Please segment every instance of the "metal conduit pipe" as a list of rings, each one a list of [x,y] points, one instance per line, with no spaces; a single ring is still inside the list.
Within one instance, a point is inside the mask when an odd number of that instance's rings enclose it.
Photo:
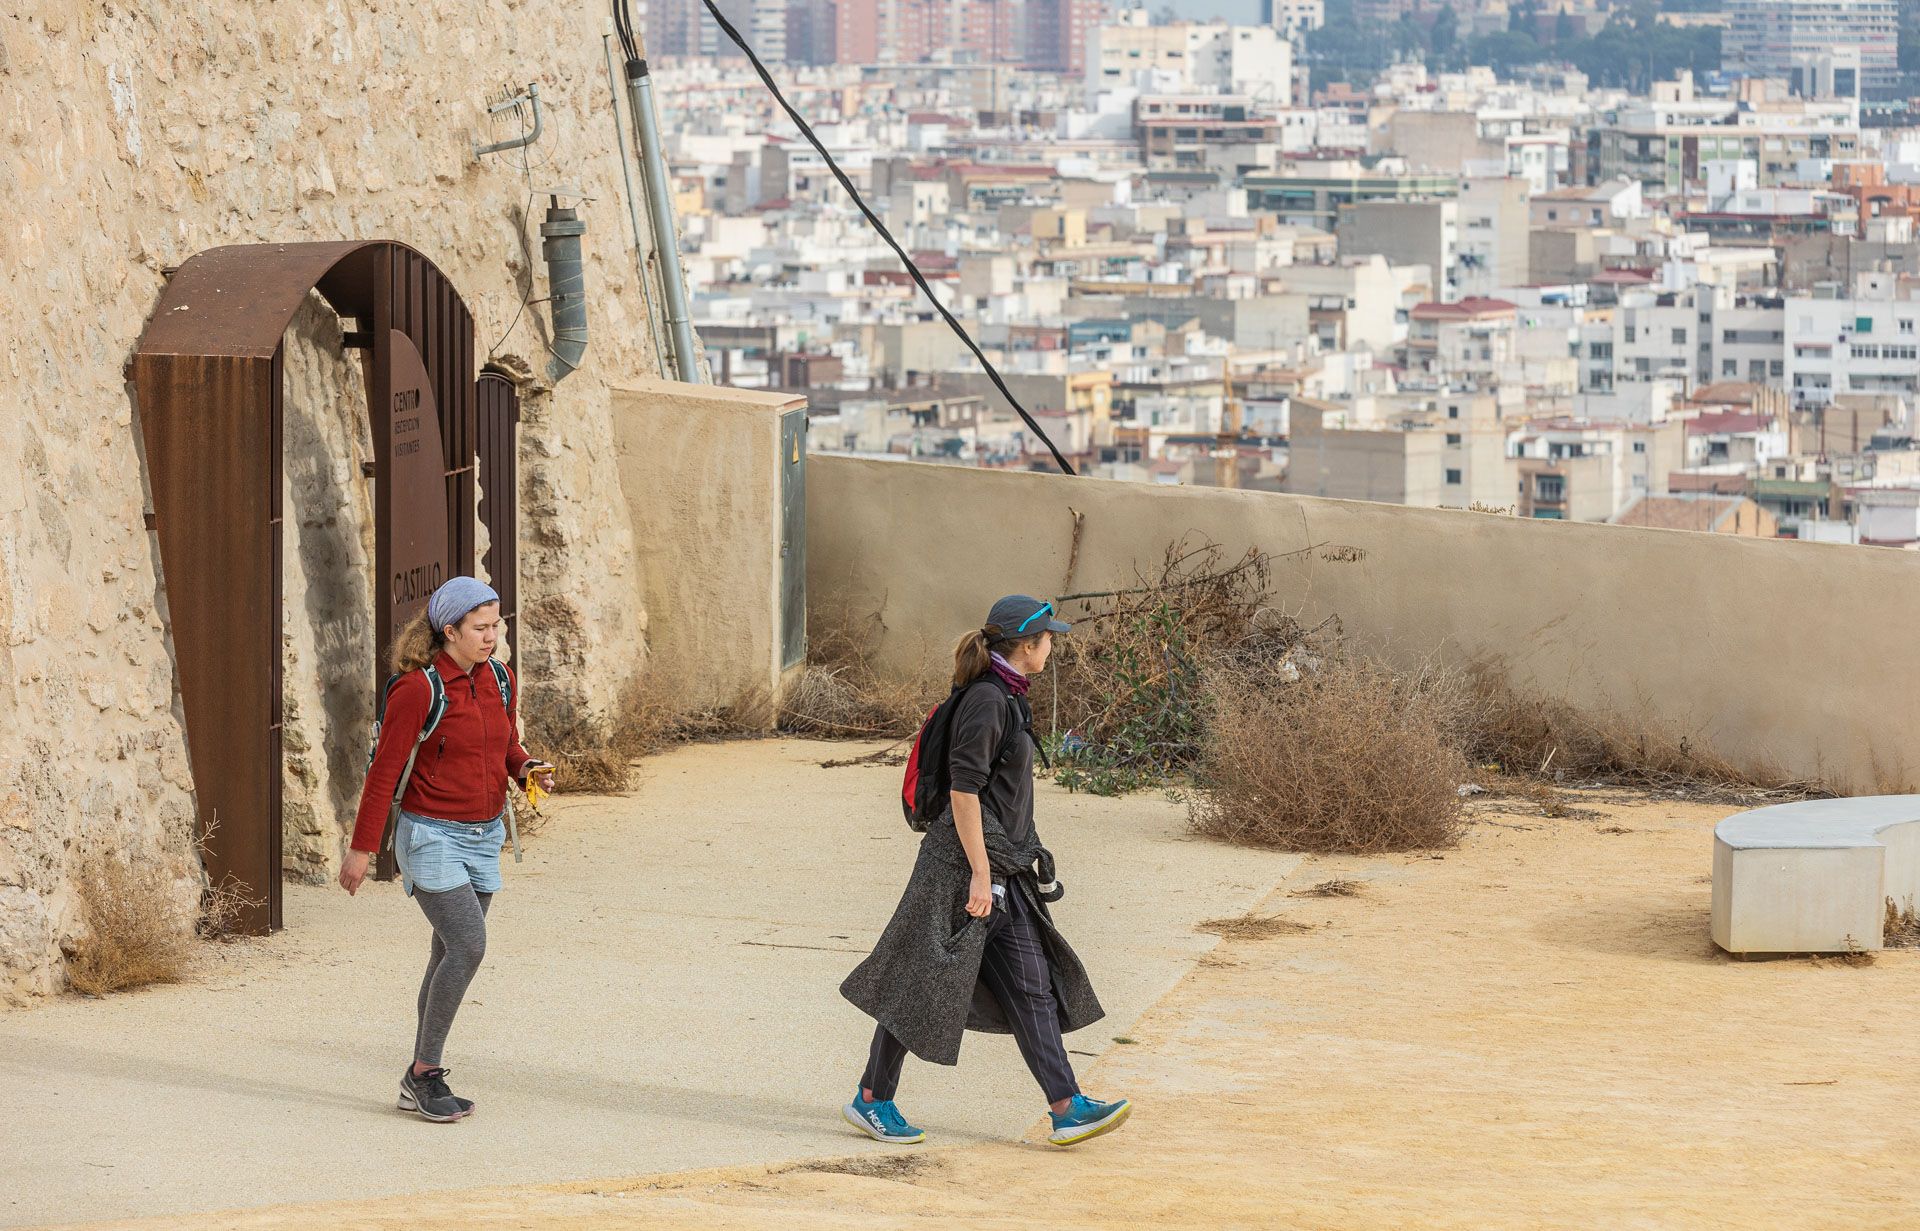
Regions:
[[[679,253],[670,187],[670,174],[664,157],[653,100],[650,74],[645,58],[630,58],[625,65],[631,118],[634,125],[650,225],[659,262],[676,371],[682,383],[700,383],[696,347]]]
[[[621,166],[630,223],[632,230],[637,273],[648,311],[648,333],[656,359],[656,371],[664,376],[669,372],[661,338],[662,318],[652,275],[649,268],[647,243],[642,239],[639,198],[634,189],[631,166],[628,157],[619,104],[619,91],[611,49],[611,35],[603,36],[603,48],[618,154]]]
[[[588,321],[583,269],[582,240],[586,227],[573,208],[560,206],[557,197],[552,197],[540,231],[549,284],[549,312],[553,334],[548,376],[556,384],[577,369],[588,345]]]

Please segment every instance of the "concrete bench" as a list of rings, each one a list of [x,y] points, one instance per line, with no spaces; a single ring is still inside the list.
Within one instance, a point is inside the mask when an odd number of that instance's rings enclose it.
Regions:
[[[1891,899],[1904,909],[1920,891],[1920,795],[1898,795],[1800,801],[1735,814],[1716,825],[1713,861],[1711,927],[1713,942],[1730,953],[1819,953],[1882,949],[1886,901]]]

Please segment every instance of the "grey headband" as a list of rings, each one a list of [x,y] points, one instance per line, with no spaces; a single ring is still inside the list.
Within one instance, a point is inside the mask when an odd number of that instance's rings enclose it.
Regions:
[[[433,592],[427,604],[427,613],[433,628],[438,631],[449,625],[457,625],[464,616],[481,605],[499,602],[499,595],[488,585],[470,576],[456,576],[446,582]]]

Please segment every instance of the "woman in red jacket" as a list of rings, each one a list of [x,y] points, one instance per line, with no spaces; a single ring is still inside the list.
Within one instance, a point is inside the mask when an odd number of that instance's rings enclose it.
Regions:
[[[541,775],[543,789],[552,789],[550,766],[530,758],[518,737],[515,678],[507,667],[491,662],[502,625],[497,592],[472,577],[455,577],[435,591],[424,610],[397,634],[391,652],[393,683],[339,884],[356,894],[379,845],[390,809],[406,775],[393,844],[406,892],[418,902],[434,930],[430,958],[419,993],[413,1061],[401,1078],[399,1106],[439,1123],[470,1115],[474,1103],[451,1094],[440,1059],[449,1028],[485,951],[485,917],[493,894],[501,887],[499,863],[509,776],[524,783],[529,772]],[[421,739],[435,697],[442,690],[446,706],[437,724]]]

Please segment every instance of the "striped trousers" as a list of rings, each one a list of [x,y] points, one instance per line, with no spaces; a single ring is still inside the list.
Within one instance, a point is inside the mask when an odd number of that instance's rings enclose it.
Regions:
[[[1002,1008],[1025,1062],[1050,1103],[1064,1100],[1079,1092],[1062,1036],[1050,969],[1032,907],[1017,887],[1009,887],[1004,908],[997,902],[990,919],[979,975]],[[862,1085],[880,1102],[894,1099],[907,1050],[882,1026],[877,1025]]]

